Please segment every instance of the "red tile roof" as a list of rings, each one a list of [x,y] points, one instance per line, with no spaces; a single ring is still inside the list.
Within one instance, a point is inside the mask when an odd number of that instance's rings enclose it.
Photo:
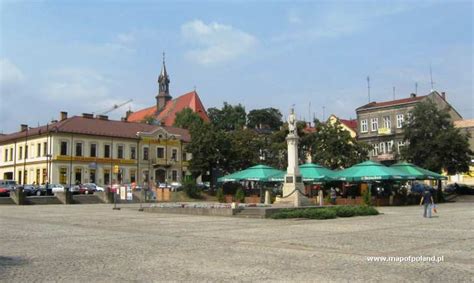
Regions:
[[[347,119],[339,119],[340,122],[345,125],[349,128],[357,132],[357,119],[345,120]]]
[[[415,96],[417,97],[413,97],[395,100],[382,102],[371,102],[367,104],[356,109],[357,110],[362,109],[366,109],[379,107],[383,107],[409,103],[416,102],[425,98],[427,96]]]
[[[94,118],[86,118],[78,116],[76,116],[54,123],[50,125],[31,128],[28,131],[18,132],[3,136],[0,136],[0,143],[22,138],[35,136],[47,133],[48,131],[62,133],[69,133],[111,137],[137,139],[136,132],[150,132],[160,127],[164,128],[168,133],[176,135],[180,135],[182,140],[188,142],[190,141],[190,135],[188,131],[184,129],[174,127],[151,125],[140,123],[132,123],[120,121],[109,120],[105,120]]]
[[[175,120],[176,114],[186,108],[189,108],[199,115],[204,121],[208,122],[210,121],[205,109],[196,91],[192,91],[167,102],[166,106],[161,112],[157,113],[156,105],[154,106],[140,110],[131,114],[127,119],[127,121],[132,122],[140,122],[144,120],[147,116],[153,116],[164,125],[168,126],[172,126]]]

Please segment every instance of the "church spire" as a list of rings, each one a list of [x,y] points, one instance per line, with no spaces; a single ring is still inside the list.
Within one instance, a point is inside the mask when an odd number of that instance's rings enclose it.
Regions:
[[[169,86],[170,80],[168,74],[166,70],[165,59],[165,54],[163,51],[163,63],[161,71],[159,77],[158,76],[159,92],[157,96],[156,95],[157,107],[157,111],[161,111],[166,105],[167,102],[172,99],[172,98],[169,93]]]

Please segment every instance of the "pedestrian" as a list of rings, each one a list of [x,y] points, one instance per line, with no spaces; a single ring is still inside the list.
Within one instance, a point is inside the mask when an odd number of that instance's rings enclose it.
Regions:
[[[337,196],[336,191],[333,187],[331,187],[330,192],[331,203],[334,205],[336,204],[336,200]]]
[[[424,213],[423,215],[426,219],[426,217],[430,218],[432,217],[432,213],[431,208],[432,210],[432,205],[434,205],[434,202],[431,191],[427,188],[425,188],[422,197],[419,204],[424,206]]]

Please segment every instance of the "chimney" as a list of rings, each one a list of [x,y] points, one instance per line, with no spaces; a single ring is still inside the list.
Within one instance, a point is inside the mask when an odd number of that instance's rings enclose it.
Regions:
[[[63,111],[61,112],[60,113],[60,121],[62,121],[68,118],[68,113],[64,111]]]
[[[28,125],[25,124],[21,124],[20,126],[21,132],[23,132],[27,130],[28,129]]]
[[[129,116],[134,112],[130,110],[129,110],[127,111],[126,112],[125,119],[127,120]]]
[[[410,96],[410,98],[415,98],[416,96],[416,94],[415,93],[411,93]]]
[[[82,114],[83,118],[93,119],[91,118],[93,118],[93,114],[88,113],[84,113]]]
[[[443,100],[446,100],[446,93],[445,92],[441,92],[441,97],[442,95]]]

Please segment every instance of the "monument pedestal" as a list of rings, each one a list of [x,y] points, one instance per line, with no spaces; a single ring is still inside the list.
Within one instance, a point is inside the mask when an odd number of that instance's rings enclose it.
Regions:
[[[274,204],[278,206],[289,206],[298,207],[308,205],[310,205],[310,201],[304,194],[304,184],[302,183],[301,176],[295,176],[286,175],[284,181],[282,197],[277,197]]]

